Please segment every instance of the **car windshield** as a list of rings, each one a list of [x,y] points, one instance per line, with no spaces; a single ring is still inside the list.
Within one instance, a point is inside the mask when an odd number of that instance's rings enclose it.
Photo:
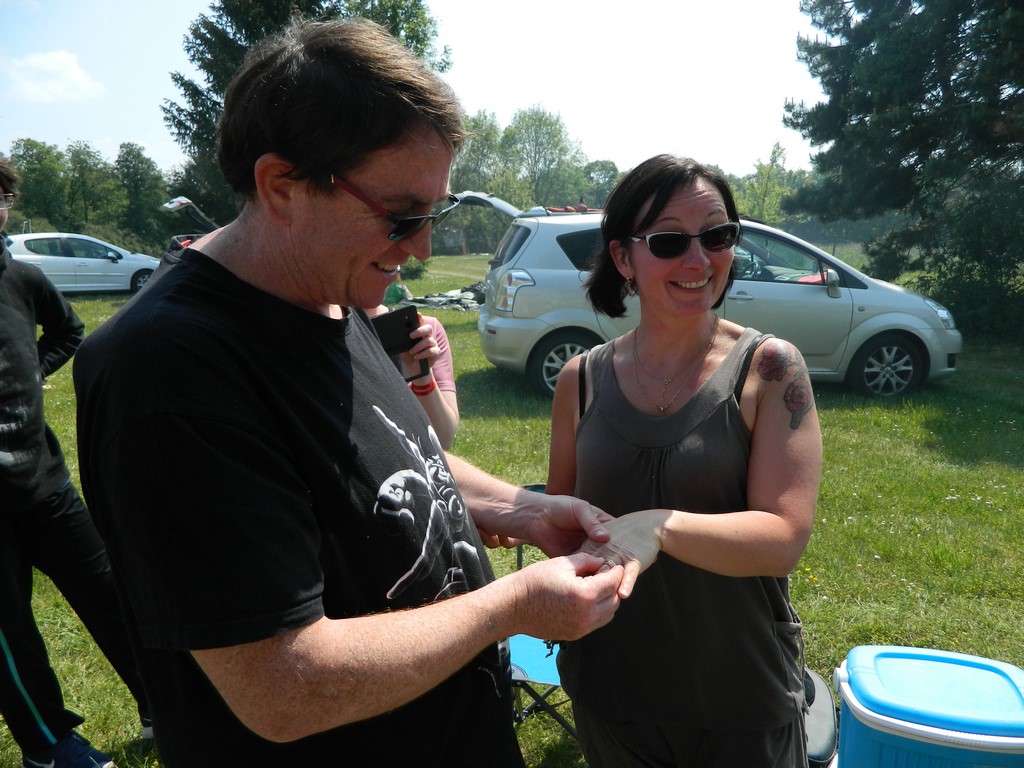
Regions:
[[[734,249],[739,279],[779,282],[821,283],[823,268],[820,261],[812,255],[767,234],[745,230],[741,241]]]

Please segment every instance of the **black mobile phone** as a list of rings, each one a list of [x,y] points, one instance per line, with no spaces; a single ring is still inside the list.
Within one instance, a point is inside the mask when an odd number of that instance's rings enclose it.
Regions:
[[[399,355],[408,350],[419,341],[411,339],[409,335],[419,324],[417,307],[410,305],[370,318],[385,351],[393,361],[400,373],[404,373],[404,369]],[[420,371],[412,376],[404,378],[408,381],[424,376],[430,371],[426,360],[420,360]]]

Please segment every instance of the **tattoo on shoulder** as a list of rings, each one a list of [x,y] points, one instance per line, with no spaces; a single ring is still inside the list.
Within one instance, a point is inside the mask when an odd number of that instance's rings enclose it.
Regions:
[[[795,431],[800,425],[803,418],[813,405],[813,394],[809,381],[807,369],[798,356],[794,355],[788,345],[772,340],[762,349],[762,355],[757,367],[758,375],[765,381],[782,381],[791,370],[793,378],[783,393],[784,404],[791,415],[790,428]]]

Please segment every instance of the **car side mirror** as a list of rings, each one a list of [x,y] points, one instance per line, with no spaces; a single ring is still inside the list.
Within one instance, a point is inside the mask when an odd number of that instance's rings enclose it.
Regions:
[[[120,260],[120,256],[117,252],[113,251],[108,251],[106,255],[108,259],[115,263]]]
[[[826,283],[828,296],[831,298],[837,299],[841,297],[839,276],[835,269],[830,268],[826,270]]]

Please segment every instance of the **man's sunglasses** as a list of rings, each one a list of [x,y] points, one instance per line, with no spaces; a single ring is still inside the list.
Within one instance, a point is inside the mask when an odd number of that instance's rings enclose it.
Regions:
[[[432,214],[412,216],[398,216],[392,213],[374,201],[353,185],[331,174],[331,183],[355,197],[377,214],[388,220],[395,227],[387,238],[392,241],[400,241],[408,238],[415,234],[428,224],[432,227],[442,222],[460,202],[458,197],[454,195],[447,195],[448,206],[436,213]]]
[[[680,232],[659,232],[646,235],[629,237],[633,242],[645,241],[652,255],[660,259],[669,259],[678,257],[687,252],[692,238],[699,239],[704,249],[711,252],[721,252],[732,248],[739,240],[741,233],[741,225],[735,221],[715,226],[693,235]]]

